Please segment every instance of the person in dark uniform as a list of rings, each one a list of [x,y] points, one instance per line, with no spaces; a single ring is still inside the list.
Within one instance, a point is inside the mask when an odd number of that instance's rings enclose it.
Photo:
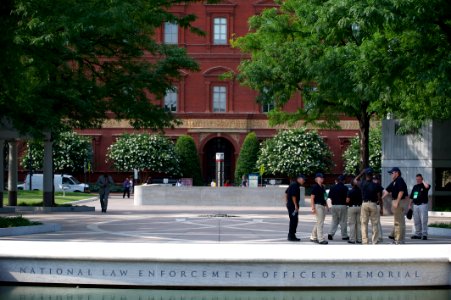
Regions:
[[[410,197],[411,201],[409,207],[412,207],[413,202],[413,216],[415,227],[415,234],[410,238],[415,239],[420,239],[427,240],[428,231],[427,230],[429,205],[428,204],[428,193],[430,188],[430,184],[423,180],[422,174],[416,174],[416,180],[417,184],[413,188],[411,192]]]
[[[365,174],[365,178],[361,180],[360,186],[362,193],[361,221],[362,241],[363,244],[369,244],[368,235],[368,223],[371,219],[372,233],[372,244],[377,244],[379,237],[379,215],[377,205],[377,203],[381,201],[380,191],[377,184],[373,182],[373,168],[367,168],[356,178],[358,178]]]
[[[346,202],[348,206],[348,223],[350,230],[349,241],[347,242],[353,244],[357,243],[362,244],[361,219],[362,192],[359,187],[357,180],[353,179],[351,182],[352,188],[348,193],[347,197]]]
[[[296,181],[292,182],[286,191],[286,198],[287,202],[286,204],[290,221],[289,226],[288,241],[300,241],[300,239],[296,237],[296,233],[299,219],[298,217],[299,213],[300,191],[300,187],[304,185],[305,181],[305,176],[301,174],[297,176]]]
[[[328,235],[328,240],[333,240],[333,237],[337,230],[340,224],[341,234],[342,240],[349,240],[347,229],[347,209],[346,200],[348,192],[348,188],[344,184],[345,177],[341,174],[337,179],[336,184],[330,189],[329,193],[328,198],[330,198],[332,203],[331,211],[332,215],[332,224],[331,229]]]
[[[314,226],[311,234],[310,241],[321,244],[329,244],[324,238],[323,233],[323,229],[326,212],[326,208],[327,206],[325,197],[326,193],[323,183],[324,181],[324,177],[322,173],[317,173],[315,176],[315,184],[313,187],[311,194],[311,206],[312,212],[316,217],[316,222]]]
[[[383,234],[381,222],[381,217],[383,214],[383,206],[382,197],[380,197],[380,202],[377,203],[378,213],[378,217],[379,227],[378,225],[379,233],[378,241],[379,243],[383,242]],[[384,189],[381,184],[381,179],[380,174],[378,174],[373,176],[373,182],[377,184],[380,196],[382,196],[383,191]]]
[[[405,214],[407,210],[409,204],[407,200],[408,196],[407,186],[404,180],[401,176],[401,172],[399,168],[393,167],[388,173],[392,176],[392,181],[387,187],[384,191],[382,198],[385,198],[390,192],[393,200],[392,202],[394,218],[394,244],[403,244],[405,239]]]

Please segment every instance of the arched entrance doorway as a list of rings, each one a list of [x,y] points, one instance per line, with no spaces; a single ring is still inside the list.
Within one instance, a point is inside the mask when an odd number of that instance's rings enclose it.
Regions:
[[[208,184],[212,180],[216,178],[215,170],[216,166],[216,152],[224,152],[224,179],[233,182],[234,169],[235,161],[235,151],[234,147],[232,143],[226,139],[222,137],[217,137],[210,140],[205,144],[203,154],[203,169],[204,178]]]

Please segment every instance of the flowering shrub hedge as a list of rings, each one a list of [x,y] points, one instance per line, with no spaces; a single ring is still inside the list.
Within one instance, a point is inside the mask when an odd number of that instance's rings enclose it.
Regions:
[[[89,138],[80,135],[74,132],[64,132],[57,136],[53,144],[53,157],[54,171],[71,172],[83,171],[85,163],[90,162],[92,155],[92,146]],[[21,164],[25,168],[29,168],[30,156],[31,153],[31,162],[33,170],[42,170],[43,166],[44,149],[42,141],[32,141],[27,144],[27,149],[24,153]]]
[[[307,174],[313,174],[316,172],[328,172],[332,166],[332,154],[328,146],[316,131],[310,131],[305,128],[281,131],[274,137],[265,141],[260,149],[259,156],[257,163],[258,166],[264,165],[265,174],[272,175],[293,177],[300,173]]]
[[[369,165],[373,168],[376,173],[381,173],[382,145],[382,136],[381,127],[380,127],[371,128],[369,134]],[[359,170],[360,158],[360,147],[359,143],[360,139],[357,135],[356,137],[352,139],[350,144],[346,151],[343,154],[343,158],[345,165],[345,172],[349,174],[357,174],[361,171]]]
[[[180,161],[178,155],[176,154],[174,144],[167,138],[160,135],[138,134],[124,134],[116,140],[116,142],[109,147],[107,153],[107,162],[111,162],[116,170],[121,171],[126,171],[130,172],[135,169],[142,171],[148,171],[167,174],[168,175],[180,175]]]

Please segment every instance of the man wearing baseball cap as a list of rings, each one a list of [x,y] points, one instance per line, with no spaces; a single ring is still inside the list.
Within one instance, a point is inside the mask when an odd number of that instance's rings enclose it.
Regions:
[[[300,197],[300,187],[304,185],[306,179],[304,175],[299,174],[294,182],[291,183],[286,192],[287,206],[288,213],[290,221],[289,226],[288,241],[298,242],[301,240],[296,237],[296,233],[298,224],[299,207]]]
[[[315,184],[313,187],[311,194],[311,206],[312,212],[316,217],[316,223],[313,228],[310,240],[313,242],[321,244],[329,244],[324,238],[323,233],[323,228],[326,212],[326,201],[325,196],[326,192],[323,184],[324,180],[324,177],[322,173],[317,173],[315,176]]]
[[[387,172],[391,175],[392,181],[386,188],[383,193],[382,198],[385,198],[391,192],[394,218],[394,244],[403,244],[405,239],[405,213],[409,204],[407,199],[408,197],[408,193],[406,184],[404,180],[401,176],[401,172],[398,167],[394,167]]]

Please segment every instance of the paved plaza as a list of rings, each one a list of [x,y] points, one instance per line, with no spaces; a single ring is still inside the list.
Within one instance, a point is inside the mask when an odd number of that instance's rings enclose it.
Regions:
[[[111,195],[109,203],[108,212],[104,214],[100,212],[100,205],[98,200],[81,201],[77,205],[95,206],[96,212],[44,213],[27,213],[23,215],[34,221],[39,221],[43,223],[56,223],[62,226],[60,231],[50,233],[1,237],[0,240],[45,241],[99,242],[167,243],[294,243],[286,241],[288,226],[288,217],[285,207],[217,207],[169,206],[134,206],[133,199],[125,199],[117,195]],[[309,241],[310,233],[314,224],[314,217],[309,211],[309,207],[301,207],[298,235],[301,239],[301,244],[313,244]],[[444,244],[451,243],[451,237],[430,235],[427,241],[410,240],[410,232],[413,220],[407,220],[407,244]],[[390,244],[391,240],[387,237],[393,226],[393,216],[382,216],[382,223],[384,238],[383,244]],[[348,245],[347,241],[342,241],[339,230],[330,244],[344,244]],[[331,217],[330,212],[325,219],[324,233],[327,234],[330,227]],[[449,221],[449,218],[431,217],[428,223]]]

